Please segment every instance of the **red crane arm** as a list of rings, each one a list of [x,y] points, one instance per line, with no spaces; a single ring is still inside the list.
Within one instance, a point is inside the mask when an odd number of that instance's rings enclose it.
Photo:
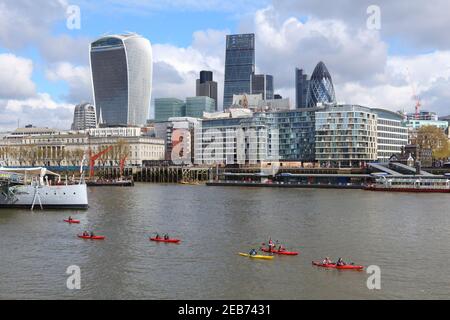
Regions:
[[[90,177],[91,179],[94,175],[94,169],[95,161],[104,154],[110,151],[113,147],[114,146],[110,146],[105,149],[94,155],[92,155],[92,151],[89,152],[90,168]]]

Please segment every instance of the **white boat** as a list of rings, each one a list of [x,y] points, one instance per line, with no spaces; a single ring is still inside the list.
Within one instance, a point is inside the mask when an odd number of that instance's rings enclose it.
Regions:
[[[76,184],[62,183],[60,175],[50,171],[43,167],[35,168],[0,168],[0,208],[28,208],[32,209],[36,207],[45,208],[64,208],[87,209],[88,205],[87,188],[83,178]]]

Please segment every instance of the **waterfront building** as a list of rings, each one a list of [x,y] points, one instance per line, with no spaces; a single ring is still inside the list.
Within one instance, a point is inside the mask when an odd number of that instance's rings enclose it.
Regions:
[[[166,135],[165,139],[166,145],[166,160],[171,160],[175,164],[193,164],[195,160],[194,157],[195,152],[194,147],[194,142],[195,128],[199,126],[200,119],[191,117],[174,117],[169,119],[166,129]]]
[[[255,70],[255,34],[235,34],[226,36],[225,72],[224,81],[224,91],[223,108],[224,110],[232,105],[233,101],[233,95],[249,94],[251,91],[250,83],[251,77]]]
[[[29,134],[13,135],[7,136],[0,140],[0,160],[5,161],[8,166],[79,166],[84,155],[88,155],[90,151],[95,154],[112,145],[122,144],[127,146],[128,156],[124,165],[142,165],[143,161],[150,160],[163,160],[165,151],[164,140],[142,135],[140,128],[98,128],[89,130],[73,131],[66,131],[50,132],[42,130],[41,132],[35,131]],[[96,163],[105,166],[118,166],[120,160],[115,152],[110,151]]]
[[[155,121],[160,122],[168,121],[169,118],[174,117],[181,117],[185,116],[186,112],[186,106],[185,102],[179,99],[175,98],[157,98],[154,100],[155,108]]]
[[[295,85],[296,103],[295,107],[298,108],[305,108],[309,105],[307,100],[309,91],[309,82],[308,75],[304,73],[303,74],[303,69],[300,69],[296,68],[295,71]]]
[[[202,117],[204,112],[209,112],[207,113],[215,112],[216,110],[215,100],[209,97],[205,96],[199,96],[197,97],[190,97],[186,98],[185,116],[187,117],[200,118]]]
[[[83,130],[91,128],[95,128],[97,125],[97,120],[95,108],[92,104],[88,103],[77,104],[74,110],[74,114],[73,121],[71,128],[73,130]]]
[[[215,100],[214,101],[215,111],[217,111],[217,103],[218,95],[217,82],[213,81],[213,75],[212,71],[201,71],[200,74],[200,78],[196,80],[196,97],[205,96]]]
[[[315,115],[317,111],[323,110],[323,107],[317,108],[305,108],[301,110],[279,111],[271,111],[263,113],[267,119],[268,126],[278,130],[279,142],[278,140],[279,156],[281,161],[290,161],[313,162],[315,161]]]
[[[315,125],[316,129],[315,136],[315,153],[316,159],[322,166],[341,167],[360,167],[367,162],[377,161],[377,114],[370,109],[365,107],[354,105],[339,105],[337,106],[328,106],[324,110],[315,112]]]
[[[269,158],[267,138],[269,133],[265,118],[251,114],[245,116],[241,113],[237,113],[238,117],[233,117],[233,113],[228,113],[230,117],[202,119],[199,124],[195,129],[194,138],[195,160],[195,164],[221,165],[253,165],[261,162]]]
[[[397,112],[393,112],[388,110],[374,108],[370,110],[377,115],[377,157],[378,161],[384,163],[389,162],[389,159],[394,155],[400,155],[404,146],[408,144],[408,129],[403,124],[403,115]]]
[[[250,92],[252,95],[257,94],[261,94],[263,100],[270,100],[274,99],[273,75],[259,74],[252,74],[251,77],[251,82],[250,86],[251,88]]]
[[[327,105],[332,105],[336,104],[335,92],[331,76],[329,72],[324,63],[321,60],[316,66],[313,72],[309,81],[309,88],[307,100],[307,105],[310,107],[314,107],[318,104]]]
[[[152,50],[150,42],[146,39],[134,33],[129,34],[105,36],[91,43],[90,48],[90,61],[94,101],[97,116],[102,118],[103,123],[108,126],[123,125],[143,125],[148,120],[152,85]]]

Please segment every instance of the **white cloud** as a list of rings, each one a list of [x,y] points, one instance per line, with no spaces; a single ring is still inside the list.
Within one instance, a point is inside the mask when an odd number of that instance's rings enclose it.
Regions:
[[[34,84],[31,78],[33,70],[33,62],[29,59],[18,57],[12,54],[0,54],[0,99],[15,98],[22,98],[34,94],[36,89]]]
[[[62,62],[51,65],[46,71],[46,77],[51,81],[64,81],[69,87],[69,93],[64,97],[69,101],[75,103],[79,103],[85,101],[92,102],[92,89],[90,68],[87,66],[75,66],[70,63],[66,62]]]

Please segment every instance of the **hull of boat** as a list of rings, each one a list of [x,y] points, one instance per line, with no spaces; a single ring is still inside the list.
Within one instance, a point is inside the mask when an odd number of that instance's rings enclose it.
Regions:
[[[11,187],[10,186],[8,195],[3,192],[0,196],[0,208],[31,208],[34,200],[35,203],[35,208],[40,208],[40,202],[44,208],[53,208],[57,209],[62,208],[87,209],[88,207],[87,189],[85,184],[78,184],[76,185],[64,185],[42,186],[36,187],[29,185],[19,185]],[[39,195],[35,195],[37,191]]]

